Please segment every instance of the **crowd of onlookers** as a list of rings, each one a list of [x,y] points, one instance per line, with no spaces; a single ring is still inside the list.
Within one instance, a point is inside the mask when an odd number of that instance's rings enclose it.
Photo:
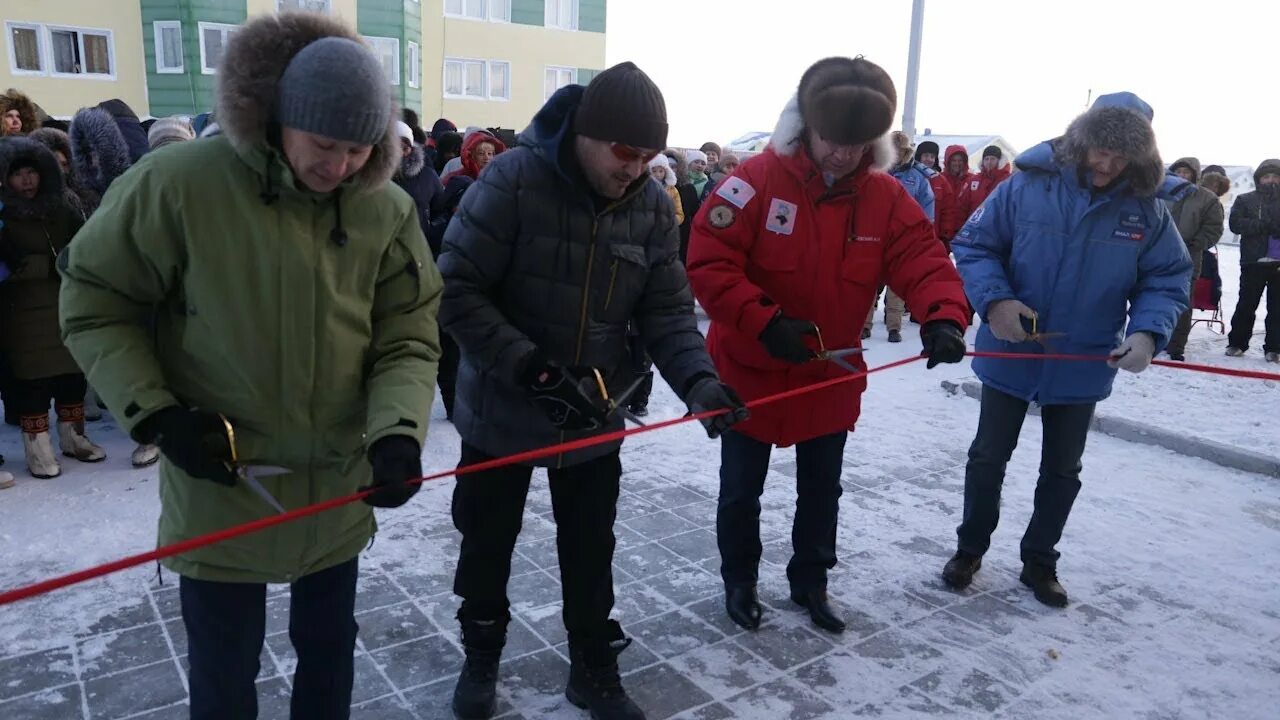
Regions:
[[[21,427],[27,466],[33,477],[55,477],[61,472],[58,454],[86,463],[106,460],[105,453],[86,436],[85,421],[99,418],[103,410],[59,338],[57,256],[97,207],[109,186],[144,154],[169,144],[219,134],[221,128],[209,113],[144,120],[117,98],[80,110],[68,122],[51,117],[22,92],[11,88],[0,100],[0,298],[5,310],[0,322],[0,391],[7,423]],[[444,233],[465,192],[493,158],[518,142],[514,130],[471,126],[461,130],[442,117],[427,131],[412,110],[404,110],[398,129],[403,156],[395,180],[413,199],[433,254],[438,257]],[[1228,356],[1241,356],[1249,349],[1258,304],[1267,295],[1264,358],[1280,363],[1280,160],[1267,160],[1256,169],[1256,189],[1235,199],[1229,225],[1241,238],[1241,287],[1228,338]],[[888,169],[932,220],[938,238],[946,247],[972,213],[1016,169],[998,145],[985,147],[978,170],[972,171],[967,147],[955,144],[943,149],[928,139],[917,145],[904,133],[891,134],[897,161]],[[1200,191],[1169,206],[1195,264],[1192,292],[1194,307],[1212,307],[1222,292],[1214,246],[1222,234],[1225,219],[1221,199],[1232,186],[1223,168],[1188,157],[1172,163],[1169,175],[1202,186]],[[680,255],[685,259],[691,226],[703,202],[736,170],[742,159],[712,141],[696,149],[666,148],[649,163],[650,173],[670,197],[681,236]],[[439,383],[447,414],[451,417],[459,351],[446,334]],[[889,342],[900,342],[907,309],[891,290],[885,296],[885,321]],[[1192,317],[1188,309],[1166,351],[1173,359],[1183,360]],[[131,455],[134,466],[144,467],[159,460],[156,447],[142,444]],[[631,411],[645,415],[652,376],[630,400]],[[637,341],[632,355],[637,372],[649,372],[649,363]],[[865,321],[863,338],[870,337],[875,307]],[[0,488],[13,485],[12,475],[0,471]],[[51,428],[49,412],[51,402],[55,420]]]

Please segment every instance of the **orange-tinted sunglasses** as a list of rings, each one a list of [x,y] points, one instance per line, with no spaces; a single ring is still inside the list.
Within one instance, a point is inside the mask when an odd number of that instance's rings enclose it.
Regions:
[[[660,151],[650,151],[644,150],[622,143],[614,142],[610,144],[610,148],[615,157],[625,162],[629,162],[638,161],[646,164],[658,155]]]

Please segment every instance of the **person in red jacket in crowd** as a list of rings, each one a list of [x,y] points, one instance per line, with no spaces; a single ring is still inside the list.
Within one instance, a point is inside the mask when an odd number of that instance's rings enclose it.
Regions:
[[[964,222],[960,217],[957,193],[939,165],[939,146],[933,141],[923,141],[916,147],[915,160],[934,170],[938,174],[928,179],[935,198],[935,232],[949,253],[951,240]]]
[[[1011,171],[1001,149],[993,144],[984,149],[983,154],[981,171],[971,177],[960,193],[959,200],[960,211],[963,218],[962,223],[980,206],[999,184],[1010,177]]]
[[[797,94],[783,111],[767,151],[747,160],[708,197],[694,221],[688,253],[689,284],[711,320],[707,344],[719,373],[749,400],[848,375],[848,371],[822,354],[823,349],[860,348],[860,319],[865,318],[882,280],[922,316],[921,340],[931,368],[939,362],[960,362],[965,356],[964,330],[969,314],[961,281],[922,210],[893,177],[880,171],[897,160],[886,138],[896,110],[896,90],[887,72],[869,60],[834,57],[815,62],[802,76]],[[762,613],[756,590],[760,557],[760,501],[773,447],[797,445],[797,501],[792,533],[793,555],[787,570],[792,601],[807,609],[815,625],[838,634],[846,625],[828,603],[826,572],[836,564],[837,511],[845,442],[857,419],[865,380],[860,379],[755,408],[751,417],[723,435],[717,531],[728,616],[741,627],[758,629]],[[861,370],[866,367],[858,354],[844,358]]]
[[[496,155],[506,151],[506,146],[499,139],[486,131],[475,131],[466,138],[463,144],[461,156],[461,169],[447,174],[441,180],[446,185],[456,175],[463,175],[473,180],[478,179],[480,173]]]
[[[961,227],[967,219],[967,214],[963,213],[959,203],[959,198],[970,183],[977,176],[969,169],[969,155],[964,145],[954,144],[947,147],[944,160],[945,176],[951,185],[957,200],[957,211]]]

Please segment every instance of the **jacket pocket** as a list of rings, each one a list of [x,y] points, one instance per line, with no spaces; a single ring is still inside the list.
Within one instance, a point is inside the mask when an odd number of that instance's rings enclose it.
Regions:
[[[600,304],[599,319],[609,323],[625,322],[631,318],[641,297],[647,280],[649,268],[644,248],[633,245],[611,245],[607,274],[604,278],[602,292],[596,292]]]
[[[882,242],[858,241],[846,242],[844,255],[841,265],[841,275],[844,280],[864,286],[878,286],[884,272],[882,265],[883,259],[883,246]]]

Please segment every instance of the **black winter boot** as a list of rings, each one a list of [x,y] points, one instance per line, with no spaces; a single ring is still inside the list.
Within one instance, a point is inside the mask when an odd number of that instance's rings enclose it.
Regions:
[[[1032,589],[1037,600],[1047,606],[1062,608],[1068,606],[1068,595],[1056,576],[1056,568],[1032,563],[1025,563],[1020,578],[1023,584]]]
[[[615,620],[609,620],[600,636],[588,638],[570,638],[571,669],[569,681],[565,693],[568,700],[577,707],[589,710],[592,720],[645,720],[645,714],[627,695],[621,684],[617,656],[630,645],[631,640],[623,635],[620,625]]]
[[[500,656],[505,643],[506,629],[510,619],[509,614],[490,620],[471,619],[464,608],[459,610],[458,617],[462,627],[462,642],[465,653],[465,662],[455,688],[452,703],[454,715],[461,720],[486,720],[496,713],[496,689]]]
[[[981,568],[982,562],[981,556],[973,555],[962,550],[958,550],[955,554],[946,564],[942,572],[942,577],[945,583],[950,587],[957,590],[965,589],[971,584],[974,574]]]

